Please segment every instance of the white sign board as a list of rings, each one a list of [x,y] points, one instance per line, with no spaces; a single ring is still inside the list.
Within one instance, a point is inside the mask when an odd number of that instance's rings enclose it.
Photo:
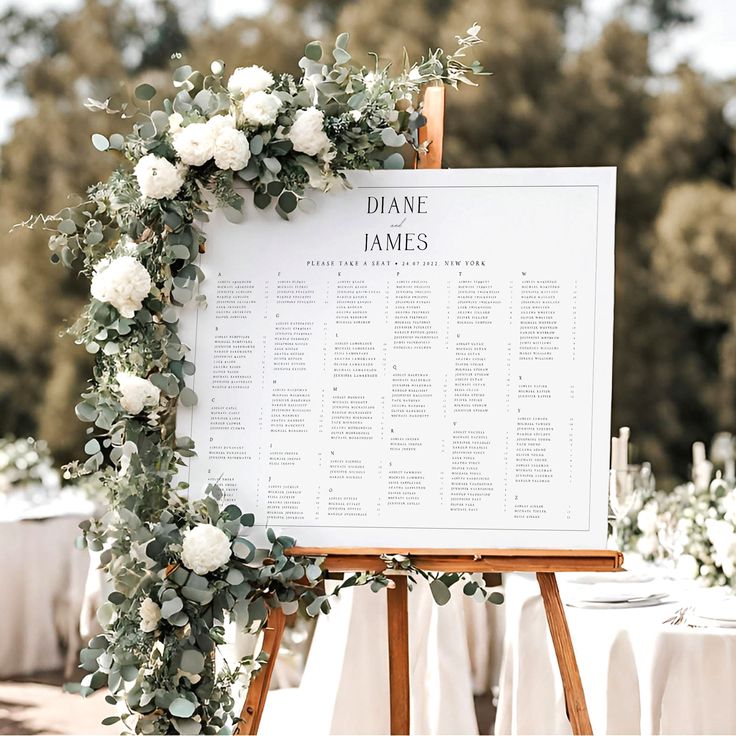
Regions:
[[[340,186],[316,199],[313,213],[296,213],[288,223],[247,203],[246,222],[235,226],[218,214],[206,228],[207,246],[199,264],[207,276],[201,287],[208,306],[184,310],[181,331],[197,369],[191,385],[200,399],[194,409],[180,409],[178,431],[195,439],[198,455],[183,474],[196,494],[212,481],[259,522],[296,538],[299,545],[412,548],[604,548],[606,540],[614,271],[614,168],[563,168],[553,169],[443,170],[350,173],[351,190]]]

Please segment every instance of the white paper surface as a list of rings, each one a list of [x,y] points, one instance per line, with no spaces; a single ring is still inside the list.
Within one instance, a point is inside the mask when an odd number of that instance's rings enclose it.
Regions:
[[[353,187],[315,196],[314,213],[295,213],[289,223],[248,203],[246,222],[234,226],[217,213],[206,227],[207,251],[200,259],[207,307],[185,309],[180,330],[198,370],[190,383],[200,400],[194,409],[180,409],[177,432],[194,438],[198,453],[184,474],[195,494],[217,480],[227,496],[264,523],[308,546],[596,548],[605,548],[612,352],[615,168],[572,168],[366,172],[349,174]]]

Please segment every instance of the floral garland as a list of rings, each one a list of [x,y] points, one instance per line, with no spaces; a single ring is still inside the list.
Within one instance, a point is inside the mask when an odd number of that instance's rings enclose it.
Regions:
[[[451,55],[439,49],[394,75],[377,61],[373,70],[351,65],[347,34],[339,35],[327,63],[320,43],[309,43],[299,64],[303,76],[275,75],[258,66],[236,69],[226,79],[224,63],[216,60],[205,74],[183,65],[172,74],[176,95],[152,110],[157,91],[147,83],[135,88],[135,97],[149,106],[144,112],[131,101],[113,110],[109,101],[88,100],[87,107],[134,120],[130,135],[91,136],[96,149],[121,153],[130,164],[89,189],[84,203],[21,224],[49,229],[52,258],[91,279],[91,299],[70,333],[97,358],[91,386],[75,409],[80,420],[89,423],[86,462],[67,465],[66,477],[93,474],[105,488],[107,513],[82,525],[87,545],[101,554],[101,564],[115,588],[97,615],[104,629],[82,653],[83,694],[108,686],[107,701],[121,712],[102,723],[122,723],[137,733],[227,733],[237,723],[232,688],[259,667],[260,659],[245,658],[233,668],[215,662],[216,647],[224,642],[224,621],[231,619],[250,632],[262,627],[270,608],[316,615],[330,609],[319,559],[296,558],[285,553],[296,541],[268,531],[269,549],[259,549],[247,536],[255,518],[233,505],[220,507],[221,490],[211,485],[202,499],[188,500],[186,484],[174,482],[178,470],[195,451],[191,438],[174,435],[175,405],[192,405],[198,399],[185,380],[196,371],[177,332],[180,307],[195,298],[196,285],[205,277],[195,263],[206,242],[197,222],[206,222],[213,207],[223,208],[228,219],[242,221],[245,201],[238,189],[250,189],[255,208],[273,208],[283,219],[303,205],[310,190],[327,190],[353,169],[401,168],[403,159],[398,149],[409,141],[418,149],[417,130],[424,124],[417,98],[427,83],[470,84],[470,76],[484,73],[478,63],[465,64],[466,51],[480,42],[478,25],[472,26]],[[450,586],[463,580],[465,593],[480,600],[500,601],[485,589],[481,576],[431,573],[417,569],[408,557],[387,558],[386,569],[400,568],[428,580],[437,603],[447,602]],[[384,573],[348,576],[338,588],[368,584],[375,591],[392,584]]]

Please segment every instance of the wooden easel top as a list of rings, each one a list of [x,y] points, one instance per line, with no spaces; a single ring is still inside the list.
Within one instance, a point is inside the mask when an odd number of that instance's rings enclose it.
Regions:
[[[288,550],[289,554],[325,558],[324,568],[333,572],[361,571],[376,572],[386,570],[386,561],[381,556],[403,555],[409,556],[413,564],[422,569],[439,572],[579,572],[612,571],[620,570],[623,563],[623,553],[613,550],[556,550],[534,549],[438,549],[422,548],[415,549],[387,548],[325,548],[295,547]]]

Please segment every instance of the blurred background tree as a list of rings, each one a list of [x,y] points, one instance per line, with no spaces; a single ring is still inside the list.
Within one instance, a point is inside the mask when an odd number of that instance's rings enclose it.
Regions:
[[[368,64],[367,50],[378,50],[384,58],[400,59],[403,46],[415,57],[431,46],[444,45],[476,19],[483,27],[480,61],[495,74],[474,90],[449,97],[445,164],[452,167],[618,165],[617,261],[613,425],[631,425],[642,455],[668,483],[686,474],[691,441],[709,438],[717,429],[736,430],[736,305],[729,291],[736,269],[734,130],[723,114],[733,88],[703,76],[684,64],[669,76],[656,73],[650,63],[649,44],[693,18],[685,0],[621,0],[619,11],[594,42],[581,50],[570,49],[570,20],[583,12],[581,0],[423,0],[405,4],[389,0],[272,0],[262,14],[215,25],[204,2],[87,0],[79,10],[33,17],[15,9],[0,19],[0,71],[32,101],[32,112],[17,122],[3,150],[0,174],[0,226],[6,229],[30,213],[62,208],[70,191],[82,192],[116,165],[112,154],[99,155],[90,145],[91,132],[113,133],[115,120],[83,110],[86,97],[104,98],[117,92],[120,79],[134,84],[144,78],[163,89],[176,51],[196,67],[222,57],[233,67],[253,63],[293,73],[305,41],[351,31],[353,53]],[[49,262],[44,237],[24,232],[5,239],[0,330],[0,433],[35,434],[46,438],[62,462],[75,456],[83,442],[72,408],[89,372],[89,359],[67,339],[56,339],[66,320],[77,311],[86,286]]]

